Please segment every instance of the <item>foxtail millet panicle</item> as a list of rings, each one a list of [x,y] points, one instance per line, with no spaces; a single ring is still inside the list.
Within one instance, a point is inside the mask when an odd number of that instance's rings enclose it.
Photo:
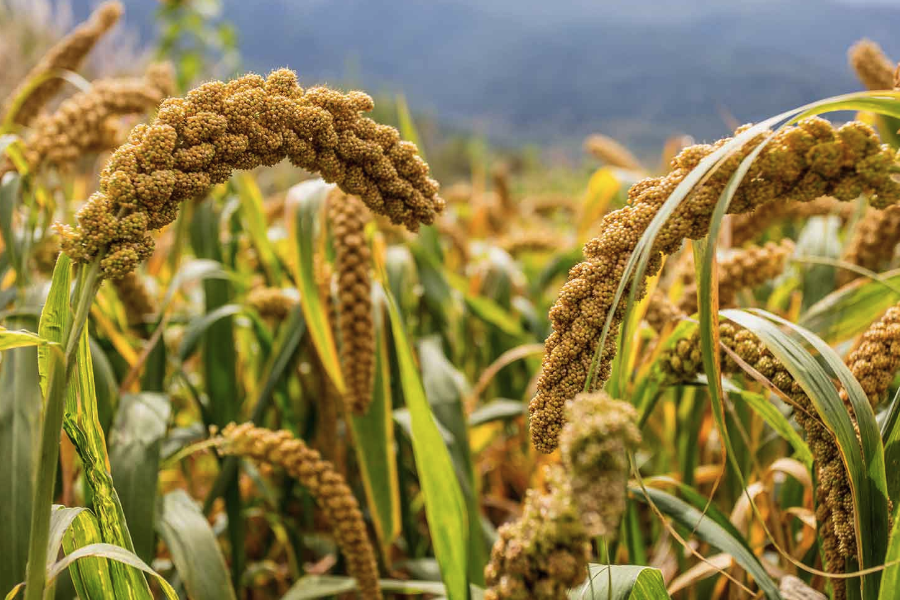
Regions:
[[[644,171],[640,161],[623,145],[614,139],[608,136],[600,134],[593,134],[586,138],[584,142],[584,147],[585,151],[609,166],[621,168],[636,171]]]
[[[116,0],[112,0],[102,4],[94,10],[89,19],[77,27],[51,48],[29,72],[21,83],[10,94],[0,113],[5,121],[13,104],[22,93],[36,82],[43,80],[31,90],[23,103],[19,106],[14,118],[14,123],[23,126],[29,125],[47,104],[59,91],[65,82],[60,76],[60,72],[77,70],[88,54],[102,37],[117,23],[123,12],[123,5]]]
[[[144,113],[153,109],[174,90],[174,73],[171,65],[166,62],[149,66],[144,77],[101,80],[95,81],[91,87],[68,98],[52,114],[39,116],[24,143],[24,155],[32,171],[44,166],[65,167],[86,154],[114,149],[121,142],[116,121],[119,117]],[[12,169],[12,165],[0,166],[0,171]]]
[[[569,243],[565,238],[546,229],[546,223],[539,227],[531,229],[519,229],[499,239],[498,244],[501,248],[514,257],[522,253],[531,252],[546,252],[555,251],[566,247]]]
[[[276,321],[281,321],[286,319],[292,308],[298,304],[297,300],[289,296],[284,290],[278,288],[259,286],[261,287],[254,287],[248,294],[246,300],[247,304],[255,310],[264,319]]]
[[[491,173],[491,177],[493,185],[493,190],[499,203],[500,212],[508,218],[517,212],[515,202],[512,195],[509,166],[503,163],[499,163],[492,168]]]
[[[812,200],[828,193],[840,200],[851,200],[866,192],[874,206],[884,207],[900,199],[900,185],[890,176],[895,154],[886,146],[880,145],[874,129],[862,123],[848,123],[836,129],[825,119],[811,118],[775,132],[762,133],[733,154],[683,201],[658,233],[645,277],[655,274],[661,265],[661,254],[675,252],[686,238],[697,239],[707,233],[712,212],[727,182],[743,159],[764,139],[770,138],[737,189],[729,209],[733,213],[745,212],[779,197],[783,202]],[[530,404],[532,443],[540,452],[551,452],[557,447],[559,433],[564,422],[564,403],[583,390],[607,314],[612,309],[614,317],[594,380],[598,386],[607,380],[616,350],[616,338],[626,305],[611,306],[628,258],[648,225],[668,197],[701,160],[730,140],[724,139],[713,145],[688,146],[673,161],[673,169],[667,176],[645,179],[630,187],[628,205],[604,216],[600,235],[584,245],[585,260],[570,270],[569,277],[549,315],[554,330],[546,341],[543,363],[537,392]],[[645,280],[637,283],[637,298],[644,296]]]
[[[303,441],[295,438],[287,430],[276,431],[255,427],[250,422],[237,425],[233,423],[224,428],[217,440],[220,451],[224,454],[242,456],[283,468],[290,475],[298,480],[316,501],[331,526],[336,541],[347,563],[349,572],[356,580],[362,597],[367,600],[378,600],[382,598],[378,577],[378,570],[373,547],[368,537],[362,513],[356,500],[344,479],[334,468],[332,464],[322,458],[318,452],[307,447]]]
[[[394,128],[378,124],[360,114],[373,108],[372,98],[361,92],[342,93],[319,86],[305,90],[298,85],[294,71],[280,68],[266,78],[251,74],[227,82],[211,81],[189,92],[185,98],[169,98],[163,102],[153,123],[134,127],[127,142],[113,153],[101,175],[100,189],[81,210],[77,228],[60,226],[64,252],[77,262],[88,262],[101,255],[102,277],[119,278],[151,254],[154,242],[148,233],[175,221],[181,201],[204,195],[212,185],[227,181],[233,170],[275,165],[286,157],[296,166],[321,174],[327,181],[336,183],[347,193],[359,195],[369,208],[415,231],[421,223],[430,224],[445,205],[425,163],[413,143],[402,141]]]
[[[718,291],[720,308],[736,307],[738,294],[741,290],[754,288],[783,274],[788,260],[794,249],[793,241],[785,239],[778,243],[769,242],[762,246],[752,246],[740,249],[718,262]],[[698,308],[697,286],[695,282],[686,287],[678,306],[681,311],[689,315],[697,312]]]
[[[364,228],[369,219],[368,211],[361,201],[338,190],[334,190],[328,195],[326,208],[333,237],[333,244],[336,256],[335,267],[338,284],[337,327],[340,333],[340,351],[342,374],[346,383],[345,404],[354,413],[364,415],[372,399],[375,370],[375,336],[370,277],[371,253],[365,239]]]
[[[669,298],[665,291],[657,287],[649,298],[644,319],[651,328],[658,333],[662,332],[667,324],[677,322],[688,316],[674,303]]]
[[[535,489],[528,490],[522,516],[514,522],[500,526],[485,573],[486,585],[484,600],[558,600],[566,598],[566,592],[580,583],[587,576],[590,553],[590,539],[583,525],[572,495],[571,487],[562,467],[546,467],[548,491],[543,493]]]
[[[572,490],[573,497],[588,535],[592,537],[602,536],[608,539],[616,536],[621,517],[626,507],[626,489],[630,471],[628,453],[639,446],[641,438],[637,425],[638,413],[628,402],[613,400],[606,392],[580,393],[566,404],[567,420],[560,437],[562,459]]]
[[[781,363],[752,332],[737,327],[730,323],[721,323],[719,327],[720,342],[767,379],[791,400],[795,408],[794,417],[804,430],[809,447],[814,459],[817,476],[816,499],[816,516],[826,564],[834,572],[843,572],[845,558],[856,557],[857,549],[854,525],[853,495],[844,464],[832,433],[822,424],[810,399],[799,384]],[[696,330],[690,337],[678,340],[674,347],[664,352],[660,359],[663,370],[670,382],[685,382],[693,380],[703,370],[699,336]],[[740,368],[730,355],[720,348],[722,371],[726,373],[739,373]],[[831,581],[837,599],[845,598],[844,580],[835,579]]]
[[[882,401],[900,367],[900,303],[888,309],[882,316],[868,327],[846,359],[846,363],[854,377],[859,381],[873,408]]]
[[[776,200],[763,205],[749,213],[739,214],[730,216],[731,246],[739,247],[761,235],[776,221],[792,219],[804,219],[814,216],[820,216],[833,214],[841,218],[845,222],[853,216],[855,208],[852,203],[839,201],[832,197],[824,196],[805,203],[787,203]]]
[[[118,279],[113,282],[116,293],[124,307],[129,325],[143,324],[148,318],[156,313],[156,303],[147,288],[146,284],[137,272],[133,271]]]
[[[856,224],[851,235],[842,252],[841,260],[848,263],[859,266],[872,271],[878,271],[884,263],[888,262],[893,256],[900,238],[900,206],[894,205],[881,210],[869,208]],[[838,285],[844,285],[858,278],[860,274],[847,269],[838,270],[837,281]]]
[[[852,45],[848,51],[848,61],[859,79],[867,89],[872,91],[889,90],[894,87],[894,75],[897,65],[886,56],[878,43],[868,39],[862,39]]]

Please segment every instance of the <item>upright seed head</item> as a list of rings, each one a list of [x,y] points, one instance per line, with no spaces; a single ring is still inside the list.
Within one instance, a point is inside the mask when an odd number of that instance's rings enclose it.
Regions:
[[[870,39],[862,39],[854,44],[848,51],[848,58],[851,66],[864,86],[869,90],[875,91],[882,90],[889,90],[893,88],[894,74],[897,64],[891,61],[884,53],[880,45]]]
[[[644,171],[639,160],[624,146],[613,138],[600,134],[594,134],[585,139],[584,146],[585,151],[609,166],[638,171]]]
[[[327,212],[333,235],[338,285],[337,325],[340,333],[342,373],[346,384],[345,402],[352,412],[359,414],[365,413],[371,401],[374,383],[375,353],[375,333],[372,308],[370,271],[371,254],[365,239],[364,229],[369,217],[366,207],[356,198],[336,190],[329,195],[327,202]]]

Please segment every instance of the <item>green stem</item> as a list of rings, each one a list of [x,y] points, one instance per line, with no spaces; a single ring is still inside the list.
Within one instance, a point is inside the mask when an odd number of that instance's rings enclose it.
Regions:
[[[26,575],[25,600],[42,600],[45,584],[50,520],[58,462],[60,435],[64,413],[66,380],[66,359],[58,350],[54,349],[51,360],[52,368],[41,431],[40,462],[35,484]]]
[[[25,600],[42,600],[45,585],[50,522],[59,457],[59,444],[65,410],[66,389],[75,361],[73,360],[79,338],[87,321],[90,309],[99,288],[100,259],[99,255],[90,265],[80,267],[76,281],[74,318],[64,333],[64,354],[56,348],[52,349],[50,380],[41,428],[40,454],[35,484],[26,573]]]

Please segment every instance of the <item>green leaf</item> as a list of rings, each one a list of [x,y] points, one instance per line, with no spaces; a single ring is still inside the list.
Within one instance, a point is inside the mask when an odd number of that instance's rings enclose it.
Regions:
[[[524,416],[527,412],[527,405],[521,401],[502,398],[497,398],[477,408],[469,415],[468,421],[469,427],[474,427],[496,421],[503,420],[501,421],[509,420]]]
[[[375,348],[375,376],[371,403],[364,415],[349,414],[357,459],[359,463],[362,482],[373,519],[373,523],[384,557],[389,556],[390,546],[401,532],[401,520],[398,475],[394,447],[394,432],[391,397],[389,356],[382,301],[375,304],[376,343]],[[383,298],[381,288],[376,285],[377,296]]]
[[[900,425],[900,389],[895,394],[893,399],[882,423],[881,434],[885,450],[885,468],[888,479],[888,498],[895,498],[900,497]]]
[[[878,281],[862,278],[833,292],[809,308],[800,319],[799,324],[812,332],[825,341],[832,344],[847,340],[863,332],[871,323],[871,315],[881,314],[900,300],[900,294],[895,290],[900,289],[900,269],[879,275]]]
[[[639,500],[645,502],[651,501],[661,512],[715,548],[732,556],[738,564],[751,574],[768,599],[781,600],[777,585],[766,572],[759,560],[748,548],[745,541],[737,537],[721,524],[695,507],[664,491],[647,487],[630,487],[629,491]]]
[[[178,350],[179,360],[183,362],[187,361],[194,353],[204,340],[207,333],[214,325],[224,319],[228,319],[233,316],[241,313],[242,307],[236,304],[225,304],[210,311],[198,318],[191,321],[185,331]]]
[[[16,273],[17,279],[22,276],[23,258],[20,254],[20,241],[13,227],[15,211],[19,199],[21,183],[21,178],[18,173],[10,172],[0,177],[0,234],[11,265]],[[4,139],[0,137],[0,158],[4,155],[3,150],[7,144],[3,143]]]
[[[724,310],[722,315],[755,333],[804,390],[827,428],[835,434],[836,441],[851,481],[856,509],[855,528],[864,568],[882,564],[887,545],[888,528],[887,519],[887,486],[884,468],[884,457],[880,434],[871,408],[861,387],[834,351],[811,333],[763,311],[753,311],[759,314],[766,314],[767,319],[741,310]],[[848,394],[856,412],[862,444],[862,449],[847,410],[832,380],[832,374],[837,375]],[[780,331],[771,321],[775,321],[790,327],[816,348],[830,369],[830,373],[792,336]],[[878,592],[880,572],[864,576],[862,590],[865,598],[875,598]]]
[[[227,317],[216,320],[204,330],[202,355],[204,380],[209,401],[207,417],[215,426],[222,427],[240,418],[243,401],[237,373],[237,357],[233,319]],[[231,575],[233,584],[240,589],[245,560],[244,545],[244,522],[242,504],[238,486],[238,473],[235,467],[221,493],[225,500],[231,556]],[[219,235],[222,213],[215,203],[205,202],[195,207],[195,217],[191,225],[192,245],[197,256],[222,263],[224,258]],[[219,279],[207,279],[203,281],[206,315],[232,303],[232,285],[230,281]],[[238,466],[233,460],[230,464]]]
[[[799,460],[812,472],[813,460],[809,447],[797,431],[790,423],[785,415],[778,410],[765,395],[735,388],[730,390],[726,385],[726,391],[746,402],[773,430],[790,443],[796,453]]]
[[[257,423],[262,423],[267,410],[271,404],[276,387],[283,378],[294,355],[307,330],[302,312],[299,307],[294,307],[282,327],[280,328],[262,376],[264,383],[252,410],[250,421]],[[233,480],[238,468],[238,457],[229,456],[222,462],[220,471],[203,505],[203,512],[208,515],[213,506],[214,501],[225,493],[229,482]]]
[[[11,331],[0,325],[0,351],[9,350],[15,348],[43,345],[49,343],[36,334],[25,330],[19,330]]]
[[[839,236],[842,221],[835,215],[815,216],[808,219],[800,233],[796,245],[796,254],[801,255],[838,259],[841,251]],[[802,271],[802,292],[803,306],[807,307],[824,298],[835,288],[836,274],[836,268],[820,263],[811,265]]]
[[[82,600],[102,600],[116,595],[116,588],[112,580],[111,565],[105,558],[90,557],[69,565],[69,572],[75,589]],[[73,518],[62,532],[62,545],[66,554],[70,554],[80,548],[102,542],[102,535],[95,515],[86,509],[63,509],[63,511],[76,511]],[[51,545],[47,568],[49,572],[57,556],[58,547]],[[51,534],[58,514],[61,520],[67,516],[55,510],[51,522]],[[55,523],[60,528],[65,522]]]
[[[75,355],[76,367],[67,389],[63,427],[75,447],[81,461],[85,477],[93,493],[93,502],[104,542],[117,545],[129,551],[134,549],[122,506],[113,483],[104,431],[99,422],[88,331],[86,326],[82,331]],[[128,598],[153,599],[145,578],[139,571],[117,563],[111,566],[112,580],[117,597]]]
[[[325,575],[307,575],[299,579],[280,600],[315,600],[321,598],[326,598],[355,591],[357,587],[355,580],[349,577]],[[446,594],[446,586],[440,582],[408,580],[381,579],[380,584],[383,592],[404,595],[441,595]],[[473,598],[477,596],[479,588],[470,585]]]
[[[403,394],[411,416],[412,428],[412,444],[425,501],[427,519],[436,557],[441,567],[441,572],[451,600],[466,600],[468,596],[467,570],[468,560],[468,527],[465,500],[455,475],[450,454],[441,436],[425,395],[401,318],[392,299],[389,294],[387,299],[395,350],[398,360]]]
[[[456,290],[462,294],[469,309],[480,319],[496,327],[505,333],[515,337],[522,337],[524,333],[520,322],[509,309],[504,308],[490,298],[470,292],[468,280],[441,267],[442,275]]]
[[[236,595],[229,578],[226,564],[211,527],[195,502],[181,489],[166,494],[163,498],[160,519],[158,525],[160,535],[164,540],[172,555],[173,562],[184,584],[189,596],[195,600],[221,600],[235,599]]]
[[[53,505],[51,514],[50,525],[48,540],[48,554],[47,567],[51,566],[55,561],[60,549],[62,545],[64,535],[80,513],[89,510],[83,507],[68,508],[61,505]]]
[[[4,517],[0,541],[0,592],[11,589],[17,583],[24,580],[28,551],[29,527],[32,513],[34,476],[37,466],[37,454],[41,428],[41,408],[42,400],[37,362],[37,351],[33,346],[4,351],[0,363],[0,458],[0,514]],[[16,326],[34,326],[34,319],[11,321]]]
[[[314,273],[315,243],[318,238],[318,222],[322,213],[322,207],[333,186],[321,180],[305,181],[292,188],[289,194],[289,204],[292,208],[293,214],[290,220],[292,231],[290,236],[296,263],[296,277],[301,295],[301,305],[314,345],[327,373],[340,393],[344,394],[345,388],[333,334],[327,319],[328,311],[322,306]]]
[[[278,287],[282,285],[283,275],[280,263],[270,241],[266,225],[262,194],[253,176],[248,173],[242,173],[232,179],[238,191],[237,195],[240,202],[240,213],[245,224],[245,228],[256,251],[270,286]]]
[[[414,143],[418,149],[419,153],[423,160],[427,160],[421,143],[415,123],[407,104],[404,94],[398,94],[396,99],[399,126],[399,130],[403,139]]]
[[[60,254],[55,265],[52,277],[51,286],[41,314],[38,330],[39,336],[47,341],[59,344],[63,342],[63,336],[72,313],[69,308],[69,297],[71,282],[71,262],[68,256],[64,254]],[[47,394],[50,353],[47,346],[38,347],[38,367],[40,375],[40,388],[45,398]]]
[[[118,546],[104,543],[95,543],[77,549],[55,563],[48,571],[47,579],[49,583],[57,578],[62,572],[77,561],[92,557],[106,558],[142,571],[156,577],[167,599],[172,600],[178,600],[178,596],[166,580],[131,552]],[[117,594],[116,598],[124,597]]]
[[[891,533],[885,560],[887,567],[882,574],[881,587],[877,600],[891,600],[896,597],[896,592],[900,587],[900,518],[900,513],[895,509],[893,517],[893,527]]]
[[[487,550],[481,526],[473,462],[470,451],[467,423],[462,400],[469,395],[469,386],[465,378],[444,355],[439,337],[431,336],[420,341],[419,352],[423,384],[427,400],[437,421],[449,431],[453,439],[450,452],[466,503],[469,529],[468,536],[468,577],[470,582],[479,585],[484,585],[484,567],[487,561]]]
[[[671,598],[666,590],[665,582],[659,569],[637,565],[607,565],[589,564],[589,580],[576,589],[569,592],[569,600],[665,600]]]
[[[145,560],[151,560],[155,553],[154,525],[161,444],[166,433],[171,409],[169,399],[161,394],[144,392],[136,395],[126,395],[122,397],[110,435],[110,461],[112,472],[121,501],[124,514],[129,525],[135,552]]]

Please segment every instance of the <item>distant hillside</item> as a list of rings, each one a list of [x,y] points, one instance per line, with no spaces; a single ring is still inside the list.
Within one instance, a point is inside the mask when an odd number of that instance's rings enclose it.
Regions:
[[[716,0],[640,0],[604,2],[593,0],[305,0],[225,0],[225,16],[237,26],[246,66],[260,70],[286,65],[298,70],[305,82],[354,80],[374,91],[403,90],[415,109],[506,142],[573,143],[594,130],[617,136],[642,151],[654,150],[672,133],[688,133],[703,140],[729,133],[721,115],[730,114],[739,122],[756,120],[819,98],[859,89],[846,64],[846,47],[864,35],[879,41],[891,55],[900,58],[900,6],[822,2],[818,0],[752,0],[733,4]],[[126,0],[130,23],[146,27],[154,2]]]

